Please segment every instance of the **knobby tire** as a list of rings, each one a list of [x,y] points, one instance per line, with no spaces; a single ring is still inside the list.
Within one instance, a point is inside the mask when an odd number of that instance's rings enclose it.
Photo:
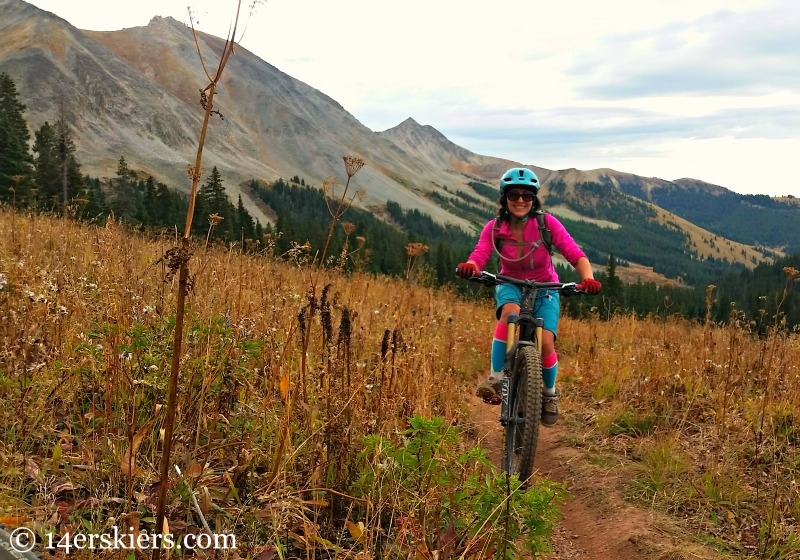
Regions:
[[[541,374],[541,360],[538,350],[532,346],[523,346],[518,351],[509,387],[509,421],[505,429],[505,444],[503,448],[502,467],[509,475],[517,474],[523,485],[532,474],[538,441],[539,427],[541,417],[543,384]]]

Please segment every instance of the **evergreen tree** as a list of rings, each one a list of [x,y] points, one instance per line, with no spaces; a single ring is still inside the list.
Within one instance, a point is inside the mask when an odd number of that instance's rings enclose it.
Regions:
[[[35,134],[35,139],[33,151],[37,156],[34,162],[34,182],[38,189],[38,200],[45,208],[59,207],[63,210],[70,201],[81,194],[84,187],[79,164],[75,157],[75,148],[68,125],[63,118],[59,118],[54,127],[46,121]]]
[[[209,227],[209,215],[216,214],[224,219],[214,227],[213,238],[231,239],[238,238],[234,231],[236,214],[234,206],[230,201],[224,188],[221,176],[215,165],[207,181],[198,191],[192,230],[197,234],[206,234]]]
[[[186,209],[188,205],[188,197],[185,203],[181,202],[177,194],[171,191],[165,184],[158,182],[156,186],[155,199],[156,197],[156,222],[159,226],[170,228],[178,227],[179,230],[184,227],[184,223],[186,218]]]
[[[212,213],[217,213],[221,215],[228,210],[231,204],[224,187],[222,179],[217,167],[215,165],[207,181],[199,190],[198,195],[206,203],[208,210]]]
[[[125,157],[121,155],[118,165],[116,177],[111,181],[109,206],[111,211],[115,214],[116,218],[130,222],[134,220],[138,214],[139,201],[134,180],[134,173],[129,169]]]
[[[255,226],[254,234],[253,238],[258,242],[263,244],[265,232],[260,222],[260,220],[256,219]]]
[[[147,226],[161,225],[158,219],[158,202],[156,194],[156,180],[151,176],[149,176],[145,183],[144,196],[142,207],[142,223]]]
[[[19,100],[15,84],[8,74],[0,72],[0,201],[12,201],[16,200],[18,204],[24,204],[29,197],[29,193],[32,170],[32,158],[28,148],[30,136],[23,113],[26,107]]]
[[[57,144],[55,128],[46,121],[34,134],[33,151],[35,155],[33,175],[33,181],[37,195],[32,204],[46,208],[52,208],[57,202],[61,175],[57,155]]]
[[[256,236],[256,226],[255,222],[250,214],[243,205],[241,194],[239,194],[236,215],[236,221],[237,229],[236,233],[246,239],[254,239]]]
[[[81,218],[87,220],[95,222],[101,222],[106,219],[108,212],[105,201],[105,197],[99,179],[86,176],[83,180],[83,187],[78,197],[82,207],[81,214]]]
[[[610,300],[612,307],[616,307],[624,305],[624,288],[622,283],[616,273],[616,260],[613,254],[609,254],[606,269],[606,273],[603,286],[603,294],[606,299]]]
[[[295,232],[291,222],[285,214],[279,213],[276,220],[274,231],[276,235],[278,235],[275,247],[276,255],[282,255],[289,251],[292,245],[292,241],[296,240]]]
[[[83,183],[80,171],[80,165],[77,160],[75,154],[76,150],[68,124],[62,114],[56,123],[56,133],[58,152],[58,161],[60,166],[61,176],[61,198],[62,208],[66,208],[70,201],[72,199],[79,194]]]

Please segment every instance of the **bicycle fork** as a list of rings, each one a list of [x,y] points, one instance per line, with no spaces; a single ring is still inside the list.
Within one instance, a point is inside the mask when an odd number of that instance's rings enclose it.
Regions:
[[[501,383],[501,399],[500,421],[501,425],[505,427],[508,423],[509,419],[509,389],[511,377],[515,362],[516,354],[518,347],[522,345],[529,345],[533,342],[525,341],[518,341],[517,339],[519,316],[515,314],[510,314],[508,320],[508,332],[506,344],[506,354]],[[534,318],[535,342],[539,355],[541,356],[543,321],[541,318]]]

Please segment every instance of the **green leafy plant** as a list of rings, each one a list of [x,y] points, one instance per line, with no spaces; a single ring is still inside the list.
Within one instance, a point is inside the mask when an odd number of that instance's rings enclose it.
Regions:
[[[406,558],[412,552],[418,558],[522,558],[525,553],[543,552],[549,548],[549,536],[559,516],[558,506],[566,496],[563,485],[543,480],[533,481],[525,490],[516,476],[508,477],[491,464],[482,448],[474,447],[462,451],[458,430],[439,417],[425,418],[418,415],[413,417],[397,442],[375,435],[365,437],[365,449],[359,457],[360,476],[354,485],[354,494],[364,499],[367,506],[359,514],[366,517],[365,531],[371,538],[360,537],[364,548],[383,549],[383,557]]]

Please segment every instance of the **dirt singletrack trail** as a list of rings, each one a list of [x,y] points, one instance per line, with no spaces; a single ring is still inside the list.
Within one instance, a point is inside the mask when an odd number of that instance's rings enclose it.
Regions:
[[[556,526],[552,538],[553,552],[545,556],[546,560],[584,559],[589,560],[680,560],[719,558],[710,551],[692,542],[673,524],[673,520],[659,513],[632,506],[621,497],[621,485],[624,476],[622,468],[593,466],[587,459],[586,452],[565,442],[568,430],[563,421],[552,428],[541,427],[535,465],[536,471],[545,478],[564,483],[571,495],[562,507],[563,518]],[[499,407],[486,404],[476,397],[470,396],[469,401],[476,434],[492,460],[499,466],[500,462],[502,432],[498,421]]]

